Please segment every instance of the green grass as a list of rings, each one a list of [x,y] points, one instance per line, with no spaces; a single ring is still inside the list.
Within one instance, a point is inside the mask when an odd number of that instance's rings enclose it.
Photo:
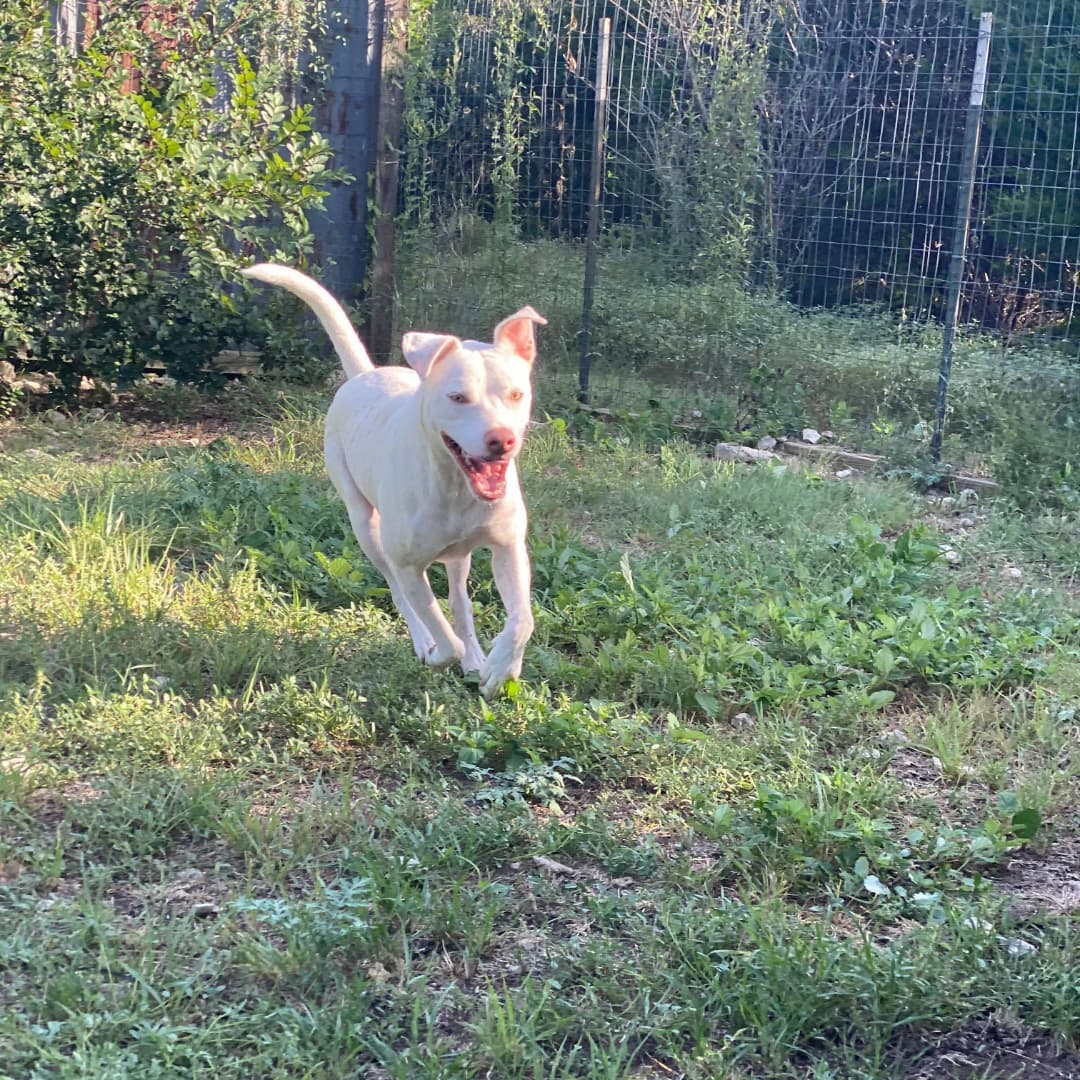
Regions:
[[[0,432],[0,1062],[0,1077],[37,1077],[907,1077],[963,1040],[981,1075],[1010,1075],[1010,1047],[1035,1048],[1066,1076],[1077,1070],[1078,918],[1046,897],[1075,861],[1079,665],[1073,521],[1058,508],[936,507],[895,481],[836,482],[803,470],[722,466],[675,442],[649,448],[620,426],[578,431],[552,420],[533,430],[524,456],[538,625],[521,684],[490,706],[462,676],[419,668],[382,583],[360,555],[320,465],[320,396],[248,403],[238,394],[229,433],[207,436],[184,422],[200,405],[178,394],[171,432],[80,422],[60,431],[31,421]],[[489,640],[501,619],[485,559],[474,569],[477,624]]]

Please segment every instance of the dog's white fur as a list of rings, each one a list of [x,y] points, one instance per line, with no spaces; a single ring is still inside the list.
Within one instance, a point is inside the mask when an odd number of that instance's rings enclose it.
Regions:
[[[481,693],[490,699],[510,679],[520,675],[525,646],[533,631],[526,532],[527,519],[515,463],[524,438],[531,408],[531,369],[536,351],[534,326],[547,321],[528,306],[497,325],[492,344],[427,333],[405,333],[401,347],[409,366],[375,367],[341,306],[322,286],[293,268],[261,263],[242,271],[247,276],[288,289],[311,307],[331,339],[347,375],[326,416],[324,448],[328,473],[346,508],[359,545],[388,582],[395,604],[406,621],[418,658],[437,669],[459,660],[465,672],[479,671]],[[493,576],[506,610],[507,621],[485,658],[476,635],[467,583],[473,549],[491,548]],[[446,565],[452,622],[447,621],[427,580],[426,569],[436,561]]]

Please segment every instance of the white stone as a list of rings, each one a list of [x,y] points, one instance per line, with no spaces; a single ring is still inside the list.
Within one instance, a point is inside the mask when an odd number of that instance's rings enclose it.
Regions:
[[[777,455],[769,451],[751,448],[729,443],[716,443],[714,449],[713,455],[716,460],[727,462],[748,463],[756,463],[776,459]]]
[[[1016,958],[1020,958],[1028,956],[1037,951],[1037,946],[1023,939],[1018,938],[1006,937],[1003,941],[1010,956]]]

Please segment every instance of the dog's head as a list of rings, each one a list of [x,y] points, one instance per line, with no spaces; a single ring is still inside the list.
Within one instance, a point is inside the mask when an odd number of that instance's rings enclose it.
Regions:
[[[407,362],[420,375],[426,423],[464,475],[474,495],[485,501],[496,501],[505,495],[507,467],[520,451],[531,409],[531,372],[536,353],[535,324],[546,324],[546,319],[527,306],[497,325],[491,345],[446,335],[413,332],[403,335],[402,349]]]

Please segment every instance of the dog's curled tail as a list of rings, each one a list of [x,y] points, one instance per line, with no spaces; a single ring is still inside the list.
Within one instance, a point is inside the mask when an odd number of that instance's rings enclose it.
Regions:
[[[347,376],[351,378],[359,374],[373,370],[373,365],[365,348],[342,307],[328,291],[310,277],[292,268],[277,264],[261,263],[242,269],[242,275],[282,287],[304,301],[313,311],[330,338]]]

